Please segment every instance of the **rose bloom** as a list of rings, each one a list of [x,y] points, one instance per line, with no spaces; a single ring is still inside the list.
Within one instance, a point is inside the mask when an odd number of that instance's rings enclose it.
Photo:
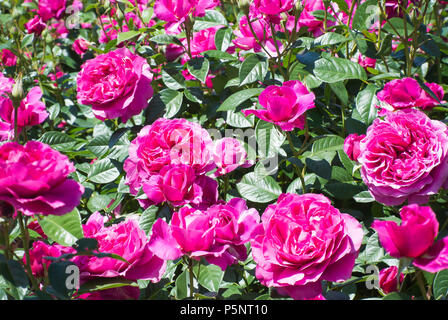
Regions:
[[[390,256],[397,258],[408,258],[413,259],[413,265],[428,272],[434,273],[448,268],[448,237],[434,242],[438,234],[439,224],[436,215],[430,207],[424,207],[416,204],[412,204],[401,208],[400,215],[402,220],[400,225],[393,221],[385,221],[375,220],[371,227],[377,231],[380,242]]]
[[[42,32],[46,27],[46,24],[43,22],[41,17],[37,15],[31,19],[24,25],[28,33],[33,33],[37,36],[40,36]]]
[[[432,120],[422,111],[410,109],[387,113],[384,119],[376,118],[372,125],[368,128],[366,136],[360,143],[361,152],[357,160],[361,165],[361,175],[363,180],[376,200],[387,205],[399,205],[407,200],[411,203],[425,204],[431,195],[436,194],[448,178],[448,133],[447,126],[440,121]]]
[[[416,107],[424,109],[429,109],[439,104],[439,102],[428,94],[419,84],[414,78],[404,78],[402,79],[396,79],[386,83],[384,89],[377,93],[377,97],[381,101],[381,105],[377,108],[382,108],[391,111]],[[440,85],[433,83],[425,83],[437,97],[441,103],[443,103],[444,91]]]
[[[79,38],[75,40],[72,46],[72,48],[76,53],[82,57],[87,50],[88,50],[90,43],[86,40],[82,38]]]
[[[256,270],[256,276],[264,286],[276,288],[280,294],[288,295],[295,299],[312,299],[317,297],[322,293],[321,282],[325,280],[335,282],[346,280],[350,278],[363,236],[363,229],[356,219],[347,214],[340,213],[325,196],[317,194],[281,194],[276,204],[269,205],[262,216],[263,232],[255,237],[251,243],[253,258],[257,265]]]
[[[138,114],[148,106],[148,100],[152,97],[153,91],[151,86],[152,74],[146,59],[134,54],[126,48],[120,48],[87,61],[83,64],[77,78],[77,98],[79,103],[92,106],[92,110],[95,116],[101,120],[112,119],[120,117],[122,122],[126,122],[130,118]]]
[[[47,244],[42,241],[34,241],[32,247],[29,252],[30,256],[30,264],[33,275],[38,278],[44,277],[45,275],[44,269],[47,270],[52,262],[50,259],[46,259],[46,257],[53,257],[57,258],[64,254],[74,253],[77,251],[70,247],[66,247],[55,243],[51,245]],[[23,255],[23,261],[26,265],[27,262],[26,255]]]
[[[217,168],[216,172],[214,174],[215,177],[223,175],[233,171],[239,167],[250,167],[254,163],[247,160],[247,154],[242,144],[239,140],[229,137],[218,140],[214,144],[214,153],[213,157]]]
[[[246,16],[241,16],[239,23],[239,28],[236,30],[234,30],[234,34],[237,38],[232,40],[235,45],[239,48],[247,51],[253,49],[255,53],[263,50],[261,45],[263,45],[270,55],[274,57],[278,55],[276,50],[274,41],[272,37],[272,33],[268,23],[265,19],[259,18],[250,18],[250,26]],[[280,41],[278,41],[279,50],[282,51],[283,47]],[[255,32],[255,34],[257,37],[253,36]],[[252,34],[252,28],[254,31]]]
[[[25,145],[21,145],[15,142],[9,142],[5,143],[0,146],[0,200],[4,201],[14,206],[16,210],[20,210],[23,214],[31,216],[35,214],[50,215],[62,215],[71,211],[79,205],[81,197],[84,192],[84,187],[76,181],[66,178],[69,174],[75,171],[73,164],[69,161],[67,156],[63,155],[57,151],[52,149],[47,145],[37,141],[28,141]]]
[[[157,18],[169,22],[180,22],[184,21],[186,17],[190,14],[201,17],[205,15],[205,10],[210,10],[221,4],[219,0],[156,0],[154,6],[154,13]]]
[[[196,175],[194,169],[190,166],[182,164],[170,165],[163,167],[159,174],[151,176],[148,180],[143,183],[143,190],[147,196],[149,201],[143,203],[145,207],[149,204],[159,204],[167,201],[174,206],[181,206],[187,204],[200,205],[203,201],[203,197],[207,196],[213,198],[212,203],[216,202],[218,197],[218,186],[216,181],[209,177],[200,175]]]
[[[17,57],[13,52],[8,49],[2,49],[4,50],[0,50],[0,61],[3,65],[8,67],[13,66],[15,66],[17,62]]]
[[[254,4],[257,9],[258,10],[262,13],[268,15],[277,15],[281,13],[290,11],[294,6],[296,1],[292,0],[279,0],[275,1],[269,0],[254,0]]]
[[[259,99],[260,105],[264,108],[257,110],[241,110],[245,116],[252,114],[265,121],[273,123],[279,126],[283,131],[291,131],[297,128],[303,129],[305,124],[305,116],[304,114],[307,110],[315,107],[314,101],[315,97],[314,93],[310,92],[302,82],[295,80],[284,82],[281,87],[273,85],[269,86],[260,94]]]
[[[239,198],[233,198],[228,203],[215,205],[203,210],[198,210],[188,207],[184,207],[174,213],[169,226],[163,219],[158,219],[153,227],[149,245],[156,255],[163,259],[174,260],[184,255],[198,260],[203,256],[209,263],[217,265],[223,270],[233,263],[246,260],[247,256],[247,250],[244,244],[250,241],[259,231],[259,213],[254,209],[248,209],[244,200]]]
[[[398,291],[398,282],[397,284],[398,269],[396,266],[392,266],[381,270],[379,274],[379,285],[383,292],[387,294],[393,292]],[[401,272],[400,277],[400,283],[402,283],[404,279],[404,276]]]
[[[358,158],[361,152],[360,147],[360,143],[363,138],[365,138],[365,135],[351,134],[345,139],[343,147],[344,151],[352,161],[357,161]]]
[[[192,167],[196,175],[204,174],[216,167],[212,162],[212,149],[213,143],[208,132],[198,124],[182,119],[170,119],[160,118],[151,125],[145,126],[131,143],[129,149],[129,155],[124,164],[124,169],[126,173],[126,182],[130,187],[131,194],[137,195],[144,182],[154,175],[158,176],[160,172],[163,168],[172,164],[184,164]]]
[[[65,12],[66,8],[66,0],[39,0],[38,3],[38,9],[37,13],[42,19],[45,22],[53,18],[60,19]]]
[[[96,278],[109,278],[120,277],[130,280],[150,280],[153,282],[159,282],[164,273],[166,266],[166,262],[153,254],[148,245],[148,240],[144,231],[139,228],[138,221],[133,218],[129,218],[122,222],[106,227],[104,224],[105,220],[99,212],[95,212],[89,218],[83,229],[85,238],[92,238],[98,240],[98,251],[102,253],[111,253],[116,254],[128,261],[128,263],[111,257],[99,257],[91,256],[86,259],[73,260],[80,268],[81,281],[85,281]]]

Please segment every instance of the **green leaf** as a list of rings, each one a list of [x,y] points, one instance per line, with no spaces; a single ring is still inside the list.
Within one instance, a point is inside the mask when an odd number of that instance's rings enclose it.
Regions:
[[[229,47],[231,43],[232,33],[232,29],[228,28],[222,28],[218,30],[217,29],[215,36],[215,45],[216,49],[222,52],[225,52]]]
[[[218,292],[222,281],[224,276],[224,271],[222,271],[220,267],[212,264],[207,265],[201,265],[200,268],[196,267],[194,268],[195,274],[198,279],[199,284],[211,292]],[[197,276],[199,272],[199,277]]]
[[[448,297],[448,270],[442,270],[436,274],[433,284],[433,292],[434,298],[438,300],[444,298]]]
[[[239,112],[235,112],[231,110],[229,110],[228,112],[227,110],[226,123],[229,125],[233,127],[240,128],[250,128],[254,126],[254,118],[253,116],[249,116],[246,118],[243,113]]]
[[[50,283],[52,288],[59,297],[63,299],[66,298],[66,300],[70,296],[74,289],[67,289],[67,283],[68,278],[71,274],[67,272],[69,266],[73,266],[74,268],[78,268],[74,262],[68,261],[62,261],[60,262],[55,262],[51,263],[48,269],[48,275]]]
[[[238,58],[226,52],[215,50],[209,50],[204,52],[201,54],[209,58],[224,60],[232,61],[233,60],[238,60]],[[238,80],[237,78],[238,82],[237,84],[239,84],[239,78]]]
[[[99,278],[101,279],[97,279],[91,280],[81,285],[80,290],[79,288],[78,294],[82,294],[83,293],[99,291],[116,288],[127,286],[137,286],[137,284],[133,281],[120,278]]]
[[[189,294],[188,291],[188,270],[184,270],[177,278],[175,282],[175,295],[177,299],[183,299],[187,298]]]
[[[382,300],[411,300],[411,298],[408,294],[400,292],[393,292],[383,297]]]
[[[316,61],[314,69],[314,75],[323,82],[332,83],[338,82],[351,79],[355,79],[366,80],[367,76],[365,70],[357,63],[346,59],[333,57],[326,58],[322,58]]]
[[[375,107],[380,104],[376,94],[378,88],[374,85],[369,84],[365,89],[358,93],[355,100],[356,108],[360,117],[361,121],[368,126],[373,122],[373,120],[377,118],[378,109]]]
[[[205,58],[201,57],[197,57],[192,59],[187,62],[187,68],[190,73],[190,74],[203,83],[205,83],[206,79],[208,73],[210,68],[210,64],[208,60]]]
[[[252,89],[247,89],[239,91],[229,96],[217,110],[218,111],[223,111],[234,110],[241,104],[245,101],[251,98],[260,94],[264,89],[262,88],[250,88]]]
[[[367,241],[366,246],[361,252],[358,257],[357,260],[361,262],[361,264],[373,264],[381,261],[381,260],[384,256],[384,252],[383,248],[379,245],[378,239],[378,235],[379,234],[375,233],[369,237]]]
[[[255,54],[249,54],[245,59],[241,65],[239,71],[240,86],[252,83],[256,81],[263,81],[267,73],[268,69],[268,63],[267,59],[259,55]]]
[[[81,222],[81,218],[79,213],[76,208],[69,213],[59,216],[52,215],[44,217],[43,219],[39,220],[39,224],[42,228],[43,232],[51,239],[61,245],[66,246],[71,246],[76,243],[77,240],[84,237]]]
[[[228,24],[227,20],[220,12],[213,10],[206,10],[205,16],[201,17],[196,17],[194,25],[194,30],[197,31],[210,28],[210,27],[223,26],[227,26]]]
[[[164,108],[165,112],[164,118],[171,118],[175,116],[179,111],[182,105],[183,99],[183,93],[181,92],[170,89],[164,89],[158,93],[156,97],[157,101],[153,101],[160,104],[160,106]]]
[[[75,146],[76,142],[76,140],[64,133],[57,131],[47,131],[49,132],[45,132],[39,140],[41,142],[49,145],[54,149],[58,151],[66,151],[70,150]]]
[[[252,172],[245,175],[242,179],[237,185],[238,192],[245,198],[250,201],[258,203],[266,203],[275,200],[282,192],[281,188],[275,179],[271,176],[266,176],[260,180],[254,172]]]
[[[22,265],[18,261],[12,260],[6,260],[5,256],[0,253],[0,275],[2,276],[14,286],[19,287],[27,288],[29,282],[28,277]]]
[[[384,30],[392,34],[398,35],[401,37],[405,37],[406,34],[405,29],[405,25],[402,18],[395,17],[388,20],[386,24],[384,25],[383,30]],[[413,25],[407,22],[406,21],[407,34],[408,38],[410,36],[414,29]]]
[[[343,149],[344,141],[342,137],[334,135],[329,135],[317,140],[313,143],[311,153],[313,158],[314,157],[320,157],[318,156],[324,153],[338,151]]]
[[[101,134],[92,139],[86,146],[86,148],[92,152],[95,156],[99,158],[106,154],[107,153],[109,149],[109,145],[110,135],[108,134]]]
[[[184,89],[186,88],[185,83],[185,79],[183,75],[179,72],[174,70],[162,69],[162,73],[161,71],[163,83],[169,88],[173,90]]]
[[[139,221],[139,225],[142,230],[148,235],[149,235],[153,225],[155,222],[157,218],[157,214],[159,209],[157,206],[150,206],[149,208],[145,209],[143,213],[141,215]]]
[[[327,32],[315,39],[313,43],[313,46],[328,46],[342,43],[350,41],[350,39],[345,37],[342,35],[338,33],[331,32]]]
[[[375,200],[372,195],[369,191],[362,191],[353,197],[354,200],[359,203],[367,203],[374,202]]]
[[[182,44],[179,39],[172,35],[164,34],[160,34],[150,38],[150,41],[154,42],[158,44],[173,44],[182,45]]]
[[[88,175],[88,179],[92,182],[96,183],[105,184],[109,183],[113,181],[120,176],[120,172],[115,163],[109,158],[98,160],[94,162]]]
[[[111,203],[112,197],[108,195],[102,194],[94,193],[90,198],[87,204],[87,208],[92,212],[99,211],[101,211],[107,208],[107,206]]]
[[[352,24],[352,28],[359,31],[368,30],[373,26],[375,22],[379,20],[380,15],[380,11],[377,0],[367,0],[367,1],[359,5],[355,12]]]
[[[139,31],[131,30],[133,31],[123,32],[118,33],[117,38],[117,45],[118,45],[123,42],[131,39],[141,34],[141,32]]]
[[[264,121],[258,121],[255,131],[256,139],[258,147],[258,153],[261,158],[269,158],[273,157],[277,155],[281,146],[282,146],[286,139],[286,135],[280,130],[271,123]]]
[[[349,97],[348,94],[347,90],[343,82],[334,82],[336,83],[331,83],[329,84],[332,90],[340,100],[342,102],[343,106],[347,106]]]
[[[22,40],[21,45],[22,48],[28,47],[27,46],[32,44],[34,40],[34,33],[30,33],[30,34],[25,35]]]

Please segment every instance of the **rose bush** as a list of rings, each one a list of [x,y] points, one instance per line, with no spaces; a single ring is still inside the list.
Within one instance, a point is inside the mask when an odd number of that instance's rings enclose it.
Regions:
[[[448,163],[448,92],[447,1],[305,0],[133,0],[129,1],[59,0],[16,0],[0,2],[0,299],[135,300],[269,299],[342,300],[389,299],[438,300],[447,298],[448,246]]]

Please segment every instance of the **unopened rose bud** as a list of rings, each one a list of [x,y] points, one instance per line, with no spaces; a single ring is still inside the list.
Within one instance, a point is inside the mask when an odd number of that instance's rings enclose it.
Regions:
[[[248,14],[249,12],[250,0],[238,0],[238,7],[241,8],[244,13],[244,14]]]
[[[15,78],[15,83],[13,87],[11,95],[14,102],[15,101],[19,101],[19,102],[23,99],[24,95],[23,89],[22,80],[19,76],[16,80]]]

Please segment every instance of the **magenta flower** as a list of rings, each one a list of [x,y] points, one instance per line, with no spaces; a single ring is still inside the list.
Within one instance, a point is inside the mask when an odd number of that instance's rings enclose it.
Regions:
[[[448,178],[448,130],[446,125],[439,121],[432,120],[423,112],[413,109],[409,109],[386,114],[384,120],[379,118],[374,120],[373,124],[368,128],[366,136],[360,143],[361,152],[358,161],[361,165],[361,175],[363,180],[376,200],[387,205],[398,205],[407,200],[411,203],[425,204],[431,195],[436,194]]]
[[[315,107],[314,101],[315,97],[314,93],[308,91],[305,85],[296,80],[292,80],[283,83],[282,87],[273,85],[269,86],[260,94],[259,99],[260,105],[264,108],[257,110],[241,110],[245,116],[252,114],[265,121],[273,123],[279,126],[283,131],[291,131],[297,128],[303,129],[305,124],[305,116],[304,114],[307,110]]]
[[[38,14],[31,19],[24,25],[28,33],[33,33],[37,36],[40,36],[43,30],[45,30],[46,26],[46,25],[42,20],[42,19]]]
[[[360,147],[360,143],[363,138],[365,138],[365,135],[351,134],[345,139],[344,144],[344,148],[343,146],[344,151],[352,161],[357,161],[358,158],[361,152]]]
[[[42,19],[45,22],[51,19],[52,18],[60,19],[63,15],[65,13],[66,7],[66,0],[39,0],[38,3],[38,9],[37,13]]]
[[[277,288],[280,294],[288,295],[295,299],[313,299],[322,293],[321,284],[322,280],[331,281],[341,281],[350,278],[363,236],[363,229],[356,219],[347,214],[340,213],[325,196],[316,194],[281,194],[276,204],[269,205],[262,216],[263,232],[251,242],[253,258],[257,265],[256,270],[256,276],[264,286]]]
[[[112,119],[120,117],[122,122],[126,122],[131,117],[138,114],[148,106],[148,100],[152,97],[153,91],[151,86],[152,76],[149,65],[145,59],[135,54],[125,48],[120,49],[100,55],[93,59],[86,61],[82,66],[77,78],[77,98],[79,103],[92,106],[92,111],[99,120]]]
[[[219,140],[214,143],[214,154],[213,156],[217,169],[213,176],[220,176],[226,174],[235,170],[239,167],[249,167],[253,165],[253,161],[247,160],[247,154],[242,144],[239,140],[232,138],[224,138]]]
[[[98,240],[98,251],[104,253],[111,253],[116,254],[128,261],[126,262],[110,257],[101,257],[90,256],[86,261],[85,257],[78,257],[73,261],[79,266],[83,282],[95,278],[103,278],[120,277],[130,280],[150,280],[153,282],[158,282],[164,274],[167,262],[159,258],[149,249],[147,235],[140,228],[136,219],[130,218],[125,221],[106,227],[104,224],[104,219],[99,212],[94,212],[83,227],[84,235],[87,238],[92,238]]]
[[[152,175],[148,180],[143,183],[143,190],[147,196],[150,204],[159,204],[167,201],[176,206],[181,206],[187,204],[199,205],[203,202],[203,198],[207,196],[214,199],[213,203],[217,201],[218,195],[218,186],[216,181],[206,176],[197,175],[192,167],[183,164],[165,166],[157,175]]]
[[[163,176],[160,175],[162,171],[166,174],[170,165],[186,165],[191,167],[195,176],[204,174],[213,169],[215,166],[212,161],[213,143],[210,136],[206,130],[196,123],[190,122],[184,119],[168,119],[160,118],[151,125],[145,126],[131,143],[129,150],[129,157],[124,164],[124,169],[126,173],[126,182],[130,187],[130,192],[135,195],[139,193],[140,188],[151,179],[152,187],[147,187],[149,199],[153,199],[151,203],[162,201],[167,198],[162,197],[163,192],[156,192],[163,183]],[[144,200],[139,200],[143,206],[150,205]],[[182,181],[196,181],[196,179],[189,178]],[[191,176],[187,173],[185,177]]]
[[[219,0],[156,0],[154,7],[154,12],[155,16],[161,20],[169,22],[183,22],[188,15],[191,14],[194,16],[205,16],[205,10],[210,10],[221,4]]]
[[[254,0],[254,4],[257,9],[258,10],[262,13],[268,15],[277,15],[281,13],[290,11],[294,6],[295,4],[295,0],[274,0],[276,1],[268,0]]]
[[[72,48],[76,53],[82,57],[87,50],[88,50],[90,43],[86,40],[82,38],[79,38],[75,40],[72,46]]]
[[[387,294],[392,292],[399,291],[397,290],[398,284],[397,280],[398,274],[398,269],[396,266],[392,266],[381,270],[379,274],[379,285],[383,292]],[[404,276],[401,272],[399,279],[401,284],[404,280]]]
[[[26,215],[42,214],[43,215],[62,215],[73,210],[79,204],[81,197],[84,192],[84,187],[76,181],[66,178],[69,174],[75,171],[74,165],[70,162],[66,156],[37,141],[30,141],[24,146],[14,142],[7,142],[0,146],[0,200],[7,202]]]
[[[400,211],[402,221],[400,225],[393,221],[383,221],[375,220],[371,227],[377,231],[380,243],[391,256],[397,258],[409,258],[413,259],[413,265],[423,270],[434,273],[448,268],[448,236],[442,239],[434,242],[438,234],[439,226],[435,213],[430,207],[422,207],[414,204],[403,207]]]
[[[17,62],[17,57],[13,52],[8,49],[3,49],[1,50],[0,51],[0,61],[3,65],[8,67],[13,66],[15,66]]]
[[[248,209],[243,199],[235,198],[224,204],[217,204],[203,210],[198,210],[183,206],[179,211],[174,213],[170,225],[161,219],[157,220],[153,227],[149,245],[156,255],[163,259],[173,260],[185,255],[195,259],[203,257],[210,263],[217,265],[224,271],[231,264],[247,259],[247,251],[244,244],[250,241],[259,231],[259,213],[254,209]]]
[[[405,78],[393,80],[385,84],[384,89],[377,93],[377,97],[381,101],[381,105],[377,107],[390,111],[418,107],[424,109],[429,109],[439,104],[439,102],[426,92],[423,89],[415,79],[411,78]],[[433,83],[425,83],[437,97],[441,103],[443,103],[444,91],[440,85]]]

